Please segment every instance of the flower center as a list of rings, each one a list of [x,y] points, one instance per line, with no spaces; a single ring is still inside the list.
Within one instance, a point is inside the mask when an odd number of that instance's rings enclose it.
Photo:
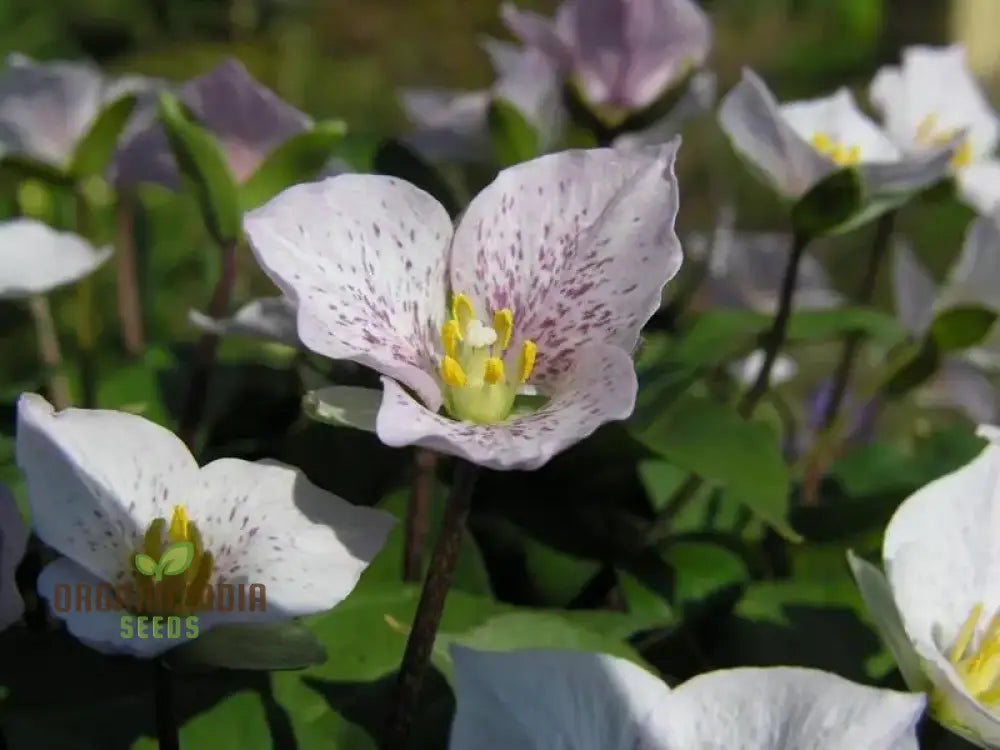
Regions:
[[[201,608],[204,603],[204,596],[213,571],[213,554],[204,550],[201,534],[196,525],[191,521],[183,505],[176,505],[169,523],[163,518],[154,519],[144,534],[143,544],[130,561],[135,569],[136,597],[130,608],[141,614],[188,614]],[[149,564],[155,564],[156,568],[148,569]]]
[[[924,118],[917,127],[916,138],[917,143],[926,148],[933,148],[942,146],[948,143],[958,135],[959,128],[944,129],[938,128],[938,117],[934,112]],[[972,161],[972,149],[968,138],[965,138],[958,148],[951,161],[952,168],[956,169],[968,166]]]
[[[471,302],[465,294],[456,294],[452,301],[451,318],[443,325],[441,337],[444,354],[440,369],[443,384],[445,409],[454,419],[480,424],[489,424],[503,421],[511,414],[519,387],[525,384],[534,367],[537,345],[531,340],[523,340],[516,358],[509,356],[508,348],[512,338],[514,323],[512,311],[506,308],[494,312],[492,328],[476,318]],[[513,370],[517,376],[509,379],[507,370]]]
[[[978,644],[973,648],[977,626],[983,612],[983,604],[979,603],[973,609],[961,629],[948,657],[964,686],[975,699],[993,713],[1000,713],[1000,611],[994,614],[982,636],[978,640]],[[949,715],[949,711],[941,694],[933,694],[930,702],[938,715]]]
[[[839,166],[850,166],[858,164],[861,158],[861,148],[857,145],[847,146],[833,139],[826,133],[818,132],[811,139],[811,144],[816,150]]]

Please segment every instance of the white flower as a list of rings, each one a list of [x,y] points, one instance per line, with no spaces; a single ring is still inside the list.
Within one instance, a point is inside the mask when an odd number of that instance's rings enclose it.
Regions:
[[[724,97],[719,113],[720,123],[735,148],[780,195],[797,200],[825,177],[842,167],[858,165],[867,196],[874,199],[886,191],[894,195],[927,187],[937,181],[943,173],[951,154],[946,144],[937,152],[917,157],[906,157],[869,117],[861,113],[848,89],[840,89],[828,97],[780,104],[756,74],[746,68],[740,83]]]
[[[0,632],[21,618],[24,610],[24,604],[17,587],[15,574],[26,550],[28,532],[17,506],[14,496],[5,485],[0,484]]]
[[[17,53],[8,56],[0,76],[0,147],[5,152],[17,153],[60,167],[66,166],[73,153],[104,107],[130,93],[138,92],[151,85],[146,78],[131,76],[116,80],[106,80],[98,68],[90,64],[60,61],[41,63]]]
[[[967,64],[964,49],[958,45],[942,47],[914,46],[903,50],[901,67],[889,66],[878,71],[870,87],[870,98],[883,117],[886,130],[896,143],[907,152],[918,153],[931,150],[960,135],[964,141],[954,157],[952,164],[962,198],[980,212],[988,212],[1000,204],[1000,161],[992,157],[1000,137],[1000,122]]]
[[[279,343],[296,348],[303,348],[296,331],[296,311],[294,303],[284,296],[253,299],[241,307],[229,318],[224,320],[217,320],[197,311],[189,311],[189,319],[194,325],[206,332],[222,336],[241,336]]]
[[[744,386],[749,386],[755,382],[765,358],[765,350],[757,349],[749,355],[729,365],[729,371],[732,377]],[[778,355],[773,365],[770,373],[769,384],[773,386],[777,386],[787,382],[794,378],[798,372],[798,367],[794,360],[784,355]]]
[[[623,133],[615,138],[613,144],[615,148],[632,148],[663,143],[680,134],[687,122],[713,108],[717,95],[717,76],[711,71],[701,70],[692,75],[684,91],[666,115],[649,126],[640,130]]]
[[[408,183],[378,175],[346,175],[293,187],[244,217],[244,227],[255,258],[297,309],[298,337],[312,350],[333,359],[352,360],[382,373],[384,392],[374,427],[380,439],[390,446],[420,445],[499,470],[537,468],[608,421],[627,418],[633,410],[637,385],[631,356],[642,326],[659,306],[664,286],[679,270],[682,254],[673,228],[678,202],[673,167],[679,142],[627,153],[609,148],[551,154],[506,169],[470,203],[456,229],[444,208],[429,195]],[[516,401],[525,386],[535,386],[549,401],[529,414],[517,414]]]
[[[891,652],[909,688],[930,692],[930,710],[937,720],[981,747],[1000,748],[1000,590],[996,585],[1000,568],[1000,429],[984,425],[976,432],[990,442],[971,463],[924,486],[899,505],[885,532],[882,553],[886,575],[871,564],[849,553],[852,569],[873,620]]]
[[[13,299],[48,293],[54,289],[76,282],[93,272],[111,256],[111,247],[95,248],[83,238],[72,233],[58,231],[34,219],[21,218],[0,223],[0,299]]]
[[[150,580],[136,573],[135,555],[141,552],[157,560],[167,544],[192,542],[195,555],[185,573],[170,578],[176,600],[186,605],[185,613],[198,616],[200,632],[227,623],[261,623],[329,610],[354,588],[360,575],[382,545],[395,520],[380,511],[355,506],[311,484],[297,469],[275,462],[219,459],[200,468],[180,439],[161,426],[131,414],[106,410],[67,409],[57,413],[40,395],[23,394],[18,403],[16,445],[17,462],[26,478],[34,526],[41,540],[64,555],[43,570],[38,581],[39,593],[55,607],[57,590],[63,585],[75,592],[79,584],[93,593],[106,584],[129,586],[138,591]],[[124,652],[150,658],[183,640],[121,637],[121,611],[87,611],[75,597],[69,611],[56,611],[76,637],[101,652]],[[216,590],[219,583],[264,585],[266,609],[200,609],[206,590]]]
[[[917,750],[916,726],[926,705],[924,696],[871,688],[819,670],[790,667],[726,669],[700,675],[674,689],[630,661],[602,654],[555,650],[530,650],[499,653],[453,647],[457,707],[449,743],[452,750],[681,750]]]

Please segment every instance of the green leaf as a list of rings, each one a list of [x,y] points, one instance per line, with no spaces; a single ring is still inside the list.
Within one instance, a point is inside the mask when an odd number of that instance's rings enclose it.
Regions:
[[[846,167],[832,173],[816,184],[793,205],[791,218],[795,231],[805,237],[814,238],[826,235],[861,212],[863,205],[864,195],[860,173],[853,167]]]
[[[740,556],[731,550],[718,544],[688,541],[676,541],[668,544],[663,553],[663,559],[674,569],[674,603],[679,606],[702,601],[723,590],[749,582],[750,576],[746,563]]]
[[[136,569],[140,574],[148,576],[153,576],[157,571],[158,566],[157,561],[148,555],[141,553],[135,555],[134,561]]]
[[[908,346],[909,350],[901,359],[900,363],[892,368],[885,377],[880,390],[890,397],[900,397],[927,381],[937,370],[941,363],[940,353],[932,339],[926,338],[922,342]]]
[[[17,154],[7,154],[0,157],[0,179],[5,183],[16,184],[25,180],[37,180],[51,187],[55,186],[70,187],[73,183],[73,177],[58,167],[48,163],[36,160],[30,157]]]
[[[190,118],[177,97],[169,93],[160,93],[160,117],[165,129],[169,143],[181,172],[193,185],[207,229],[218,244],[223,245],[233,241],[240,235],[242,215],[236,181],[220,148],[213,136]]]
[[[293,620],[274,624],[218,626],[204,632],[196,638],[173,649],[167,655],[168,666],[179,671],[195,671],[206,668],[264,671],[301,669],[323,663],[327,657],[326,649],[303,623]]]
[[[79,143],[71,159],[69,171],[77,178],[101,174],[109,163],[113,155],[120,135],[134,109],[137,99],[133,93],[122,97],[109,104],[100,112],[88,131]]]
[[[709,399],[685,395],[673,407],[638,428],[633,424],[633,435],[651,450],[678,466],[700,476],[709,482],[723,486],[733,499],[745,505],[786,538],[795,541],[800,539],[786,521],[789,499],[789,475],[779,444],[778,437],[768,425],[742,419],[735,411]]]
[[[193,542],[177,542],[167,547],[162,554],[159,561],[157,573],[157,581],[162,576],[169,576],[178,575],[186,571],[194,560],[195,548]]]
[[[495,98],[491,101],[488,113],[488,124],[493,146],[494,157],[501,168],[511,166],[534,158],[539,152],[539,137],[537,131],[524,117],[518,108],[512,103],[502,98]]]
[[[252,691],[242,691],[231,695],[195,716],[180,727],[179,732],[180,748],[196,748],[237,747],[243,750],[271,750],[274,746],[266,712],[260,696]],[[158,750],[160,744],[152,737],[143,737],[131,745],[131,750]]]
[[[951,308],[942,312],[936,316],[929,330],[929,335],[941,352],[957,351],[972,347],[982,342],[989,333],[998,317],[996,312],[979,306],[961,306]]]
[[[241,201],[244,210],[250,210],[261,205],[289,186],[313,180],[334,154],[335,150],[347,131],[346,124],[341,121],[318,122],[308,131],[297,135],[287,140],[267,157],[252,176],[239,188]]]

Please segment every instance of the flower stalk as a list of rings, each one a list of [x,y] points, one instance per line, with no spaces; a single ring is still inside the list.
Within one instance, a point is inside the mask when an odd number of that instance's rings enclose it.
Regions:
[[[34,295],[28,301],[29,309],[34,322],[39,358],[47,377],[49,394],[57,409],[67,408],[72,402],[67,378],[61,371],[62,359],[58,336],[48,298],[43,295]]]
[[[172,676],[161,659],[153,659],[154,678],[154,694],[157,734],[159,750],[180,750],[178,730],[174,710]]]
[[[424,547],[428,530],[428,516],[430,500],[437,464],[437,454],[430,450],[417,447],[414,458],[415,470],[410,501],[407,507],[405,526],[403,568],[403,577],[405,581],[418,582],[421,578],[423,570]]]

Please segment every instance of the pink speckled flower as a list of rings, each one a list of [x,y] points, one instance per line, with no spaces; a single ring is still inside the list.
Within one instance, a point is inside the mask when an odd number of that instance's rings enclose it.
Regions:
[[[681,252],[674,225],[679,200],[674,168],[679,141],[626,153],[607,149],[555,153],[506,169],[472,201],[456,229],[444,208],[429,195],[406,182],[378,175],[343,175],[290,188],[244,218],[244,228],[257,261],[297,308],[298,335],[307,347],[330,358],[352,360],[382,372],[384,389],[371,426],[388,446],[420,445],[496,469],[535,469],[607,421],[628,418],[634,407],[637,384],[630,353],[642,327],[659,305],[663,287],[681,267]],[[516,409],[517,395],[534,391],[548,400],[534,412]],[[321,411],[352,411],[352,404],[327,404]],[[347,399],[357,399],[358,389],[339,391]],[[337,397],[337,388],[324,390],[324,397]]]
[[[555,18],[550,20],[506,3],[500,13],[506,25],[526,46],[542,51],[568,76],[574,79],[586,99],[593,105],[622,110],[641,109],[651,104],[691,69],[705,61],[711,45],[712,35],[709,19],[693,0],[567,0],[560,7]]]
[[[312,123],[311,118],[284,101],[254,79],[240,62],[234,59],[227,59],[206,74],[190,81],[180,88],[179,97],[207,129],[218,138],[229,166],[237,182],[243,182],[251,176],[270,153],[291,137],[308,129]],[[155,118],[156,112],[151,109],[142,122],[138,122],[127,131],[114,161],[114,181],[120,186],[148,183],[159,184],[169,189],[176,189],[178,184],[177,168],[164,131]]]

